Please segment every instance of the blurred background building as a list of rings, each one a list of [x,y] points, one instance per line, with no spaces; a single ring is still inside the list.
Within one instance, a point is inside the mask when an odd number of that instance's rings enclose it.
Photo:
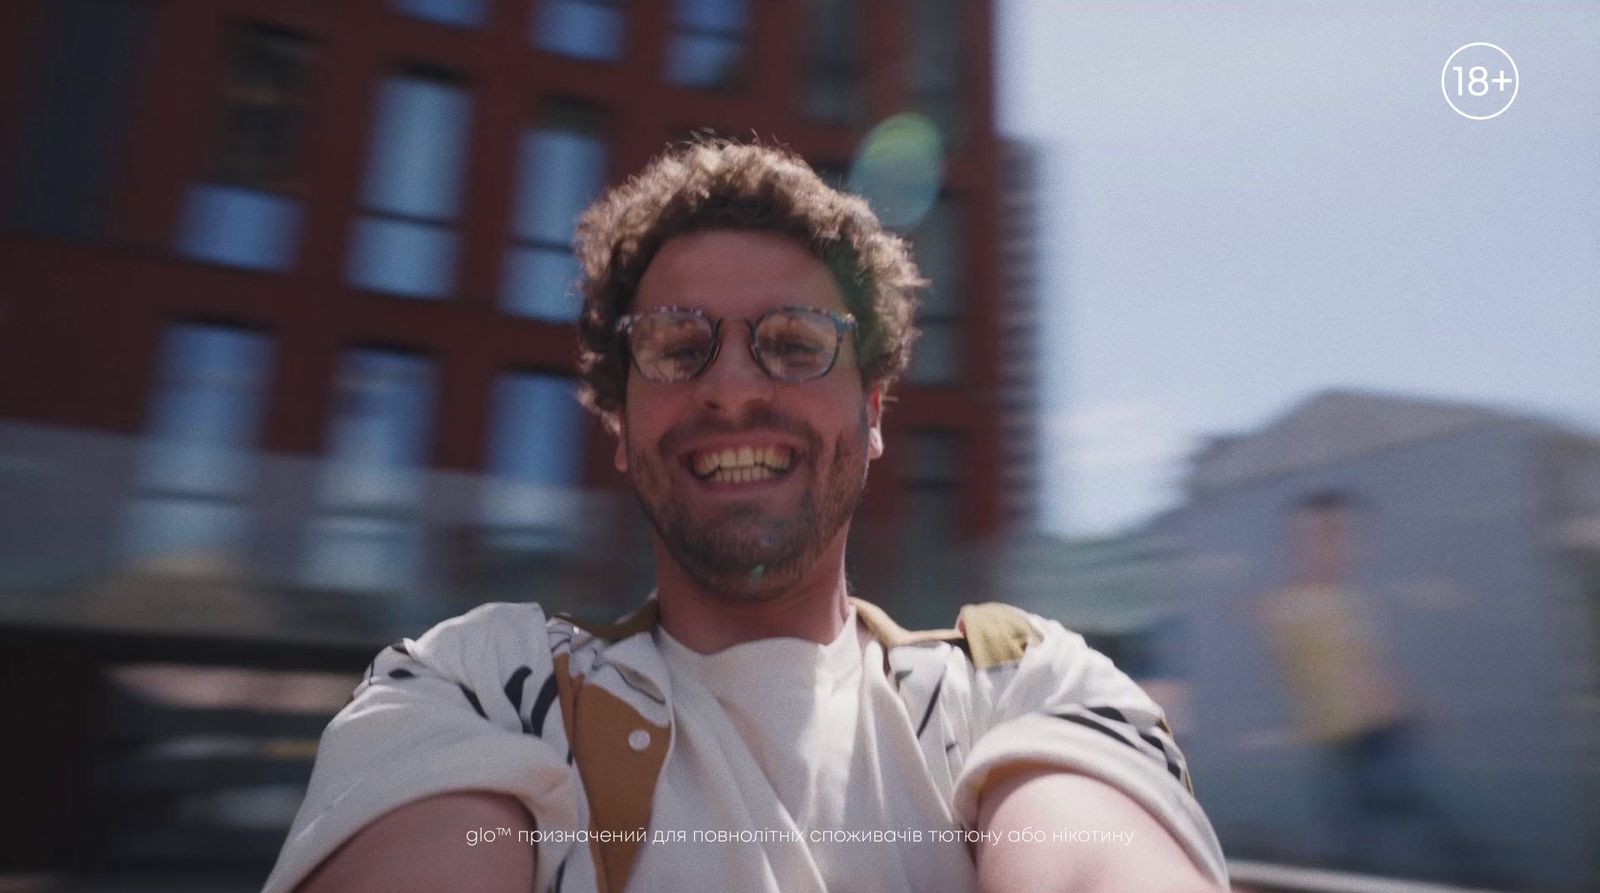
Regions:
[[[1500,878],[1516,879],[1518,889],[1593,890],[1600,827],[1600,701],[1595,674],[1600,614],[1600,437],[1521,413],[1468,404],[1363,391],[1327,391],[1308,398],[1259,430],[1216,440],[1190,463],[1185,504],[1159,521],[1164,541],[1173,546],[1159,586],[1165,603],[1183,607],[1160,645],[1163,665],[1181,667],[1192,724],[1180,732],[1213,821],[1232,857],[1338,866],[1340,829],[1326,807],[1338,762],[1301,722],[1293,678],[1275,660],[1270,595],[1295,581],[1289,515],[1310,494],[1341,492],[1354,507],[1344,587],[1358,594],[1370,615],[1371,663],[1386,663],[1416,745],[1412,779],[1389,777],[1387,786],[1420,785],[1438,816],[1359,815],[1379,842],[1365,867],[1395,874],[1452,876],[1426,838],[1443,821]]]
[[[577,213],[675,139],[702,132],[788,144],[831,180],[866,194],[912,241],[930,285],[915,362],[886,419],[889,450],[874,475],[852,553],[861,590],[913,624],[945,625],[970,594],[895,572],[916,556],[995,536],[1008,518],[1003,473],[1022,404],[1001,394],[1027,370],[1003,364],[1002,325],[1027,318],[1009,299],[1002,244],[1001,153],[994,126],[990,3],[823,0],[356,0],[19,0],[0,7],[0,634],[8,644],[1,686],[37,719],[6,745],[6,773],[29,806],[0,818],[0,863],[15,868],[127,871],[204,866],[258,880],[278,848],[309,768],[312,742],[376,647],[484,600],[538,600],[552,608],[615,617],[643,598],[650,584],[646,529],[610,459],[608,438],[574,401],[576,266],[569,246]],[[873,173],[908,156],[922,160],[911,195]]]

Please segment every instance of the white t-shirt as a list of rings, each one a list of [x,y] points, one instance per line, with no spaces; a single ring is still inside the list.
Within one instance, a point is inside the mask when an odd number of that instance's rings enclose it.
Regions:
[[[871,837],[871,832],[960,831],[951,806],[929,777],[906,710],[882,673],[863,673],[863,656],[873,643],[852,609],[838,637],[827,646],[789,637],[744,643],[711,655],[696,654],[658,627],[654,635],[670,674],[674,701],[674,741],[656,794],[652,828],[688,831],[769,829],[801,835],[803,847],[780,842],[671,844],[643,848],[629,890],[688,890],[705,883],[707,865],[745,863],[727,857],[727,848],[764,847],[775,876],[719,881],[723,889],[892,893],[975,888],[974,866],[964,845],[938,842],[925,833],[921,844]]]

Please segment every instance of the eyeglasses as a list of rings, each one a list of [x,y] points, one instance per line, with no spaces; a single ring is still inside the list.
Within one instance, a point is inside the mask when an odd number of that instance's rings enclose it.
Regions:
[[[658,383],[680,383],[697,377],[713,363],[721,346],[720,327],[729,317],[715,320],[696,308],[666,307],[639,314],[626,315],[618,320],[616,330],[626,344],[634,366],[645,379]],[[770,378],[795,384],[827,375],[836,363],[845,332],[856,329],[857,321],[850,314],[841,315],[817,308],[783,307],[764,312],[754,322],[741,318],[750,328],[749,351],[759,366]]]

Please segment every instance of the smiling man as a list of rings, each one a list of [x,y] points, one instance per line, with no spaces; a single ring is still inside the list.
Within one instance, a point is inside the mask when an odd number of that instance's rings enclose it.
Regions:
[[[536,604],[489,604],[384,651],[323,738],[312,783],[266,890],[737,891],[799,893],[832,891],[1203,890],[1227,884],[1221,854],[1159,707],[1106,659],[1060,625],[998,604],[968,606],[953,630],[909,633],[868,602],[852,598],[845,572],[846,539],[873,460],[881,456],[883,398],[908,361],[918,275],[903,241],[882,229],[864,202],[828,188],[798,157],[766,147],[703,142],[673,150],[589,209],[578,231],[586,304],[581,326],[585,401],[617,435],[616,466],[629,475],[653,529],[657,588],[634,615],[610,626],[547,618]]]

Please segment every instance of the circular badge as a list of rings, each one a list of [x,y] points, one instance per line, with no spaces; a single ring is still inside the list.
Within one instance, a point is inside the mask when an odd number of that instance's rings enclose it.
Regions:
[[[1507,52],[1495,44],[1484,42],[1473,42],[1456,49],[1448,58],[1441,73],[1441,88],[1450,107],[1460,115],[1471,120],[1488,120],[1499,116],[1509,108],[1517,95],[1519,80],[1516,64]]]

